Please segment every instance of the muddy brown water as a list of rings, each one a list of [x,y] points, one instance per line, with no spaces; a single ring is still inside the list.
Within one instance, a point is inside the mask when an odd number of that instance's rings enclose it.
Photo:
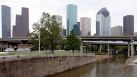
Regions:
[[[101,61],[99,61],[99,62],[87,65],[86,65],[82,67],[67,71],[56,75],[50,77],[137,77],[137,65],[133,65],[129,66],[125,65],[125,62],[127,58],[123,56],[117,56],[115,57],[114,58]]]

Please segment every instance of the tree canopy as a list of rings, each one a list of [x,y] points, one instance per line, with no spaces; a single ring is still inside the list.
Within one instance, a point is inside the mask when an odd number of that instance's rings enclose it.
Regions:
[[[44,12],[43,14],[42,12],[42,17],[39,19],[41,20],[33,24],[33,32],[30,33],[30,39],[33,46],[34,51],[35,50],[38,50],[38,41],[39,39],[38,38],[40,33],[40,40],[41,50],[50,49],[52,50],[52,54],[54,50],[57,46],[58,46],[61,40],[61,33],[60,35],[61,31],[59,26],[61,25],[61,24],[57,22],[56,17],[54,15],[52,16],[49,14]]]
[[[73,29],[71,32],[71,33],[67,38],[67,47],[71,50],[73,51],[74,54],[74,50],[79,50],[80,46],[80,41],[76,36],[74,33]]]

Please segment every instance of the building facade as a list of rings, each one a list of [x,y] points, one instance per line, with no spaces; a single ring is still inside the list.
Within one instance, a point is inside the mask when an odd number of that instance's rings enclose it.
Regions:
[[[70,5],[67,5],[67,35],[71,35],[70,34],[73,28],[73,26],[77,24],[77,6],[72,4],[68,4]]]
[[[29,33],[29,9],[28,8],[24,8],[23,6],[22,11],[22,15],[16,15],[16,24],[17,25],[13,26],[13,37],[27,37],[27,36]]]
[[[80,30],[81,36],[91,36],[91,18],[87,17],[83,17],[81,18],[80,19]]]
[[[137,36],[137,32],[136,33],[135,31],[134,36]]]
[[[75,35],[78,36],[80,35],[80,22],[77,22],[77,24],[73,26],[73,30]]]
[[[133,36],[134,34],[134,16],[132,15],[126,15],[128,16],[124,16],[123,19],[123,34],[126,36]]]
[[[62,16],[58,15],[54,15],[56,19],[57,23],[61,24],[59,26],[61,29],[62,27]]]
[[[99,10],[96,16],[96,35],[99,36],[110,36],[111,34],[111,19],[109,11],[105,8],[101,8],[103,9]]]
[[[114,26],[116,27],[112,27],[111,30],[111,36],[122,36],[123,35],[122,26]]]
[[[2,38],[10,38],[11,36],[11,11],[10,7],[9,7],[5,5],[1,5],[2,15]]]
[[[56,20],[59,25],[60,31],[61,29],[60,33],[63,37],[63,33],[62,20],[62,16],[58,15],[54,15]]]

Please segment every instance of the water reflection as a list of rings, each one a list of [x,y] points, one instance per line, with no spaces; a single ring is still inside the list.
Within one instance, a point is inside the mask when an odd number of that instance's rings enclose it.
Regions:
[[[80,68],[75,69],[70,71],[67,71],[63,73],[59,74],[55,76],[51,76],[54,77],[137,77],[137,65],[130,66],[126,66],[124,65],[126,58],[122,56],[117,56],[117,57],[110,59],[102,61],[89,65],[84,66]]]
[[[50,76],[53,77],[91,77],[91,74],[94,75],[93,77],[97,77],[95,75],[96,69],[94,66],[95,66],[95,62],[94,64],[86,65],[80,68],[76,68],[76,69],[70,71],[70,70],[63,73],[61,73],[55,76]],[[91,71],[91,69],[92,69],[92,70]]]

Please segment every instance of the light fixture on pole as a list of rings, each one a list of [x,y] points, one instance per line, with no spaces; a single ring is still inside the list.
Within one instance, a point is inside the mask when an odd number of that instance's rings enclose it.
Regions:
[[[40,24],[39,27],[39,37],[38,35],[39,39],[38,38],[39,41],[39,57],[40,55]]]

